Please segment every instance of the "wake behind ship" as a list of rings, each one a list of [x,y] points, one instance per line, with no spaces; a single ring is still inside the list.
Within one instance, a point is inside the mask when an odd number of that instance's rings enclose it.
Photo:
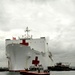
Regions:
[[[45,37],[42,37],[33,39],[32,37],[28,37],[28,31],[29,33],[28,27],[26,28],[27,36],[23,38],[16,39],[10,40],[12,39],[6,39],[6,54],[8,61],[8,67],[10,71],[20,72],[22,74],[29,75],[27,74],[35,75],[39,75],[37,74],[44,75],[49,75],[48,68],[48,66],[51,66],[52,60],[51,56],[52,56],[51,52],[49,50],[48,46],[48,42],[47,42]]]

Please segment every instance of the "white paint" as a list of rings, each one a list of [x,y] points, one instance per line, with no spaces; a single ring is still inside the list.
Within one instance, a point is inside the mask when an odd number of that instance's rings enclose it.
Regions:
[[[49,47],[45,45],[48,45],[46,43],[46,39],[44,38],[40,38],[38,39],[29,39],[27,40],[26,38],[26,42],[30,43],[29,44],[29,46],[21,45],[20,42],[21,44],[22,40],[6,40],[6,52],[8,56],[10,59],[11,60],[8,59],[11,65],[9,65],[9,69],[12,70],[23,70],[30,67],[31,66],[35,65],[33,63],[32,65],[32,60],[35,60],[35,57],[38,56],[38,60],[40,61],[39,65],[41,65],[45,68],[43,69],[47,69],[47,67],[51,65],[51,60],[48,55],[48,51],[47,47]],[[44,56],[41,54],[44,53]]]

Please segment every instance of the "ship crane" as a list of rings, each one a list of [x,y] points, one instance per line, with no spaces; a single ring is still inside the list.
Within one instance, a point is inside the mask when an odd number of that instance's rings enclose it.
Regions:
[[[30,31],[28,27],[26,27],[26,30],[25,30],[27,38],[29,37],[29,34],[28,34]]]

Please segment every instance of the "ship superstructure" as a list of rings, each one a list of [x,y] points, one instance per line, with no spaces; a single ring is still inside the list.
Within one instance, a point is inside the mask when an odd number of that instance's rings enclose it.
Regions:
[[[45,71],[49,65],[50,66],[51,66],[52,60],[51,59],[51,55],[52,57],[51,53],[48,48],[48,42],[47,42],[45,37],[42,37],[33,39],[32,37],[28,37],[28,30],[29,32],[28,28],[26,29],[27,33],[27,37],[23,38],[16,39],[10,40],[12,39],[6,39],[6,55],[8,60],[8,64],[9,70],[15,70],[13,71],[21,70],[25,70],[25,69],[29,70],[33,68],[40,67],[42,67]]]

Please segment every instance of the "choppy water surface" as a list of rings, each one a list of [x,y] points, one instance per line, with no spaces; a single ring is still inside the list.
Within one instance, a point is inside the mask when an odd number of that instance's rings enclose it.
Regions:
[[[51,70],[50,75],[75,75],[75,71],[52,71]],[[0,72],[0,75],[21,75],[19,73],[11,72]]]

